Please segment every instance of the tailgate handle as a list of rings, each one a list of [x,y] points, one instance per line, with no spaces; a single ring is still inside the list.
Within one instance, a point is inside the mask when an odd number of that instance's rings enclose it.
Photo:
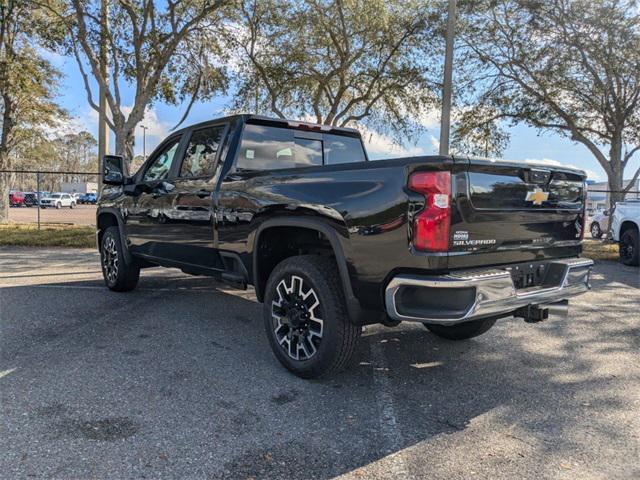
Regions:
[[[527,183],[542,184],[546,184],[550,181],[551,174],[550,170],[542,169],[530,169],[526,171],[528,177],[524,179]]]

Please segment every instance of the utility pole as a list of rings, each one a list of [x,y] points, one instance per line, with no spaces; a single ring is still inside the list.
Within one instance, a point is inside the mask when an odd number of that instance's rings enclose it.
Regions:
[[[439,150],[439,155],[449,155],[450,120],[451,112],[452,82],[452,70],[453,56],[456,13],[456,0],[449,0],[446,40],[443,87],[443,99],[441,119],[440,141]]]
[[[109,153],[109,132],[107,126],[107,114],[106,87],[108,80],[108,56],[107,52],[109,0],[101,0],[101,8],[100,12],[101,30],[99,58],[100,66],[100,75],[102,79],[99,86],[99,110],[98,133],[98,158],[100,166],[104,155]]]
[[[139,125],[141,126],[139,127],[143,129],[143,162],[146,161],[146,130],[149,128],[143,125]]]

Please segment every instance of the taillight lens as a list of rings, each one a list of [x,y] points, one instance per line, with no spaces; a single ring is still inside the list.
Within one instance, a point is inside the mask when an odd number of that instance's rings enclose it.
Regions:
[[[436,172],[416,172],[411,175],[409,181],[409,188],[413,191],[423,194],[425,198],[425,207],[414,217],[413,232],[413,247],[421,251],[442,252],[449,251],[450,216],[451,212],[450,200],[451,192],[451,182],[450,171],[438,171]]]

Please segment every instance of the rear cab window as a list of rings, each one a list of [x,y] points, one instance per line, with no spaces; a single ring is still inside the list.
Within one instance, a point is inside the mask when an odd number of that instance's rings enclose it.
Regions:
[[[275,170],[367,161],[360,138],[356,137],[300,130],[255,124],[246,124],[243,132],[239,156],[236,167],[239,171],[246,170],[252,171]]]

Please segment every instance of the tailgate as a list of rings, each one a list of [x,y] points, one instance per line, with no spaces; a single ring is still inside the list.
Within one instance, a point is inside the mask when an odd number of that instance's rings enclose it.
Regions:
[[[466,172],[457,174],[453,182],[454,212],[452,216],[449,267],[508,263],[579,255],[580,246],[585,196],[585,176],[581,171],[559,167],[552,167],[474,159],[469,159]],[[456,260],[456,256],[466,258]]]

